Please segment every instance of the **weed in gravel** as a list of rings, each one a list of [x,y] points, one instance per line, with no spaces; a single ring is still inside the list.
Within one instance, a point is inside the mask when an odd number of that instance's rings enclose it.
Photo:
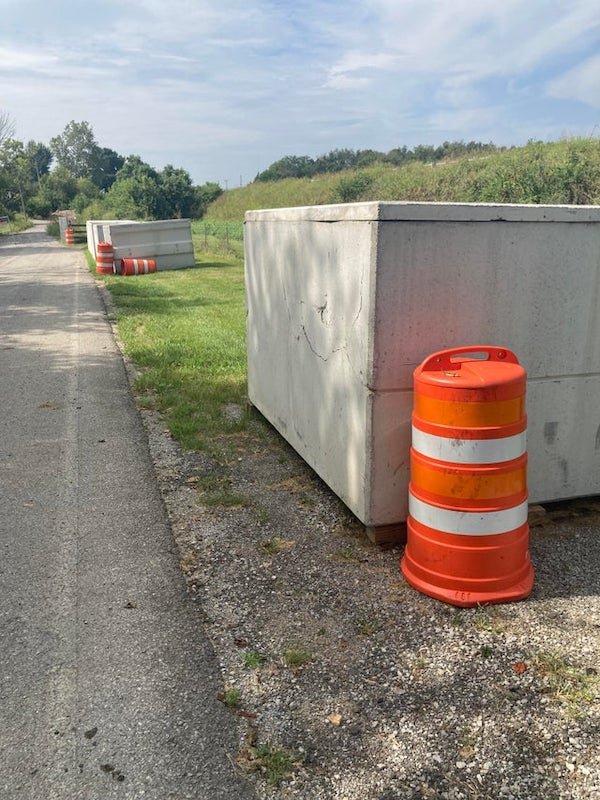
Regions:
[[[256,505],[253,510],[253,515],[255,519],[258,523],[263,524],[271,520],[271,515],[269,511],[264,507],[260,505]]]
[[[279,537],[274,537],[274,538],[266,540],[261,543],[262,548],[270,555],[275,555],[279,553],[290,549],[294,546],[295,542],[291,540],[286,540]]]
[[[347,548],[336,553],[336,557],[345,561],[360,563],[362,559],[358,553],[351,549]]]
[[[482,608],[478,608],[475,612],[472,618],[473,627],[482,632],[490,632],[497,635],[501,634],[503,630],[503,626],[502,624],[492,611]]]
[[[266,657],[259,652],[255,650],[248,650],[243,655],[243,664],[245,668],[250,669],[256,669],[263,665],[266,661]]]
[[[483,658],[488,658],[492,655],[493,651],[492,647],[488,645],[482,645],[480,649],[480,653]]]
[[[299,503],[304,509],[309,510],[313,510],[316,506],[316,498],[307,492],[301,492],[298,496]]]
[[[299,648],[291,648],[285,651],[284,656],[284,661],[286,666],[294,668],[306,665],[312,660],[312,654],[304,648],[297,647]]]
[[[247,768],[254,770],[260,770],[269,784],[273,786],[278,786],[289,777],[301,762],[302,758],[298,755],[269,743],[265,743],[249,749],[240,763]]]
[[[224,692],[218,694],[218,699],[222,702],[229,708],[238,708],[240,704],[241,698],[241,693],[239,689],[232,687],[226,687]]]
[[[251,501],[247,496],[240,493],[235,493],[228,491],[214,492],[204,494],[199,498],[199,502],[206,506],[211,507],[219,506],[226,507],[246,507],[250,505]]]
[[[361,635],[369,637],[374,635],[376,633],[382,628],[382,624],[378,621],[374,619],[363,619],[358,621],[358,630]]]
[[[557,652],[540,653],[534,661],[534,666],[545,678],[547,682],[549,693],[558,700],[566,705],[569,715],[573,717],[585,716],[583,706],[594,702],[598,692],[598,678],[594,673],[590,674],[584,669],[573,665]]]
[[[227,476],[215,474],[209,474],[200,477],[197,482],[200,493],[198,497],[198,502],[209,507],[221,506],[226,507],[239,506],[246,507],[251,504],[250,499],[244,494],[233,492],[231,488],[231,478]]]

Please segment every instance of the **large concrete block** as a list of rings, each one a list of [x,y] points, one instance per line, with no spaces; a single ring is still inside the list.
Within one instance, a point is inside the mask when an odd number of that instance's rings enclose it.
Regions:
[[[431,351],[470,344],[499,344],[515,351],[528,372],[528,435],[530,498],[534,503],[600,492],[600,207],[538,206],[377,202],[248,212],[244,229],[248,315],[249,398],[366,526],[394,525],[406,519],[413,370]]]

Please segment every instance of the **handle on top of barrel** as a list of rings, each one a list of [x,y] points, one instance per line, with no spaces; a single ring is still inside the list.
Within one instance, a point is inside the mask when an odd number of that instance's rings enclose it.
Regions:
[[[422,364],[421,371],[441,371],[459,369],[462,361],[471,361],[476,360],[505,362],[519,364],[518,357],[510,350],[496,346],[480,345],[470,346],[450,349],[431,354]]]

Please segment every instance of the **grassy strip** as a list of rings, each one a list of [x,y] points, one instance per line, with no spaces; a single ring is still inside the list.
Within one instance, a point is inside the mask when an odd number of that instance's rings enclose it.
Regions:
[[[123,278],[108,276],[104,278],[115,303],[119,334],[126,352],[140,371],[135,386],[141,406],[161,411],[172,434],[187,449],[205,449],[217,454],[227,445],[228,438],[248,427],[247,415],[239,410],[245,408],[246,390],[246,346],[243,265],[235,259],[212,259],[193,269],[160,272],[152,275]],[[235,406],[235,414],[225,413],[230,406]]]

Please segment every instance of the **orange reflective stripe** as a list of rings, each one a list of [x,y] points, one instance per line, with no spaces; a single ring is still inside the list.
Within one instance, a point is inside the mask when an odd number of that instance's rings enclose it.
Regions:
[[[440,463],[437,465],[414,454],[411,459],[411,483],[419,497],[443,503],[450,506],[457,500],[462,507],[480,505],[482,501],[504,501],[504,505],[512,505],[525,499],[527,490],[526,457],[513,464],[509,469],[487,469],[480,467],[462,469]]]
[[[414,408],[416,417],[428,422],[441,424],[447,427],[481,427],[505,425],[519,422],[525,415],[525,399],[523,395],[513,399],[488,402],[454,402],[430,397],[415,393]]]

